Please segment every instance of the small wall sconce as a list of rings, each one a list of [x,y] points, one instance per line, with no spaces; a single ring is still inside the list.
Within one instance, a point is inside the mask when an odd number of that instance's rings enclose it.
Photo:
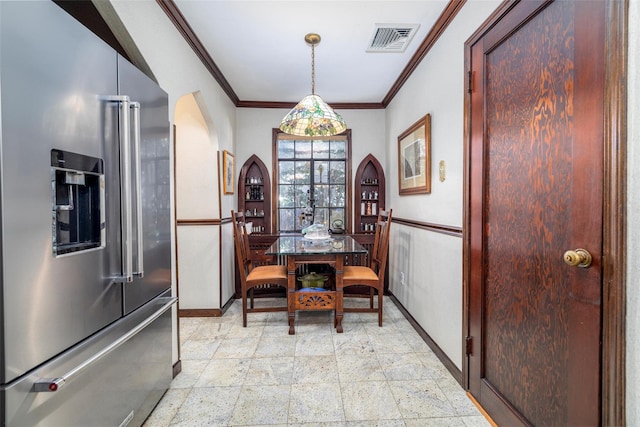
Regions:
[[[444,160],[441,160],[439,163],[439,180],[442,182],[444,182],[446,178],[446,165]]]

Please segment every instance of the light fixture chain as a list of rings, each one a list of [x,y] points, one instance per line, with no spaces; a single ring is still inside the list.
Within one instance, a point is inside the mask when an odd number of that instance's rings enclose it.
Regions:
[[[312,94],[315,94],[315,52],[314,47],[315,49],[315,44],[313,44],[311,45],[312,51],[311,59],[312,71]]]

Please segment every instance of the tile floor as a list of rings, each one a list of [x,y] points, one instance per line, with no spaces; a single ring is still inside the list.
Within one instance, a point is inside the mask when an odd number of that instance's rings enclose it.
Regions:
[[[178,426],[378,426],[383,427],[410,426],[490,426],[449,373],[390,299],[385,296],[384,327],[377,327],[377,314],[363,313],[345,313],[343,334],[334,333],[332,312],[299,312],[296,316],[296,335],[289,335],[286,312],[248,314],[248,328],[242,328],[241,304],[237,299],[221,318],[180,318],[180,328],[182,371],[173,381],[168,390],[143,427]],[[274,304],[276,300],[260,299],[255,304]],[[350,299],[362,304],[369,300]]]

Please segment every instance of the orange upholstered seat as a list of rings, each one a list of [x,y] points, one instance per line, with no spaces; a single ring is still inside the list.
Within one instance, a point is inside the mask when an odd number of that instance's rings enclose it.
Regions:
[[[376,281],[378,280],[378,276],[370,267],[362,266],[345,266],[343,270],[343,280],[359,280]]]
[[[283,280],[287,280],[287,271],[285,266],[279,265],[266,265],[264,266],[257,266],[252,269],[247,276],[247,281],[251,282],[254,281],[269,281],[268,283],[272,283],[270,281],[276,279]]]

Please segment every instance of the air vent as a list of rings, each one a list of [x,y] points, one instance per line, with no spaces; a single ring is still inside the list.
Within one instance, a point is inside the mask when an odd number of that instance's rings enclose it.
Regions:
[[[404,52],[419,27],[419,24],[376,24],[372,38],[367,49],[367,52]]]

